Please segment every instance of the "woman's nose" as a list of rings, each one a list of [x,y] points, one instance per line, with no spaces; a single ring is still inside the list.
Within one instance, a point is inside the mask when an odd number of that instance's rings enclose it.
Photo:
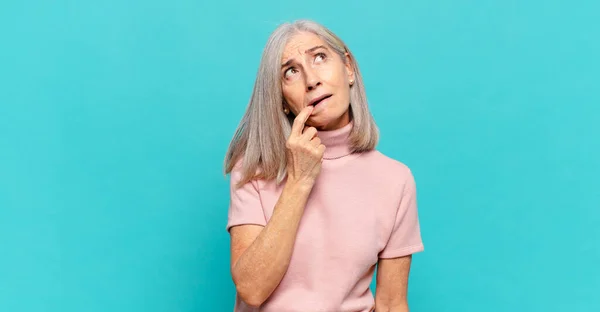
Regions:
[[[314,90],[317,86],[321,85],[321,82],[318,76],[312,69],[307,69],[306,72],[306,92]]]

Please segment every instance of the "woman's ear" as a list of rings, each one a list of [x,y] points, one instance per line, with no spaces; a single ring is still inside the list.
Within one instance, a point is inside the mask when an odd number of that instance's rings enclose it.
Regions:
[[[353,81],[355,80],[354,69],[352,65],[353,64],[351,55],[347,52],[345,52],[345,66],[349,81]]]

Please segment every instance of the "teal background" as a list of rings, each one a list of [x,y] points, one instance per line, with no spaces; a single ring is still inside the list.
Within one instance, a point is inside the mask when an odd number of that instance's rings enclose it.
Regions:
[[[411,311],[495,312],[500,311],[600,311],[600,138],[600,26],[598,1],[312,1],[279,2],[205,1],[5,1],[0,2],[0,311],[61,311],[231,311],[235,291],[229,275],[228,235],[225,231],[229,185],[222,173],[222,160],[231,137],[249,99],[262,49],[270,32],[281,22],[306,17],[322,22],[345,40],[357,57],[363,73],[372,110],[382,133],[379,150],[411,166],[417,179],[422,232],[427,251],[414,256],[409,293]]]

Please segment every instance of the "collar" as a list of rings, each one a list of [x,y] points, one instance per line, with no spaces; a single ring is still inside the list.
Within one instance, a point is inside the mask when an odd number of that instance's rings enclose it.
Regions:
[[[349,123],[341,128],[333,130],[323,131],[318,131],[317,135],[321,140],[322,144],[326,145],[326,149],[324,153],[323,158],[327,160],[340,158],[348,155],[352,154],[349,142],[349,136],[353,126],[353,122],[351,120]]]

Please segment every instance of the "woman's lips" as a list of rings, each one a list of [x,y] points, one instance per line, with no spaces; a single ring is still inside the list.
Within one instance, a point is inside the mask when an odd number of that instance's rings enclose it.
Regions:
[[[332,96],[330,93],[329,95],[325,95],[316,100],[313,100],[314,103],[310,103],[309,105],[316,106],[323,102]]]
[[[321,111],[326,108],[331,96],[328,96],[315,104],[314,107],[314,108],[311,114],[312,115]]]

